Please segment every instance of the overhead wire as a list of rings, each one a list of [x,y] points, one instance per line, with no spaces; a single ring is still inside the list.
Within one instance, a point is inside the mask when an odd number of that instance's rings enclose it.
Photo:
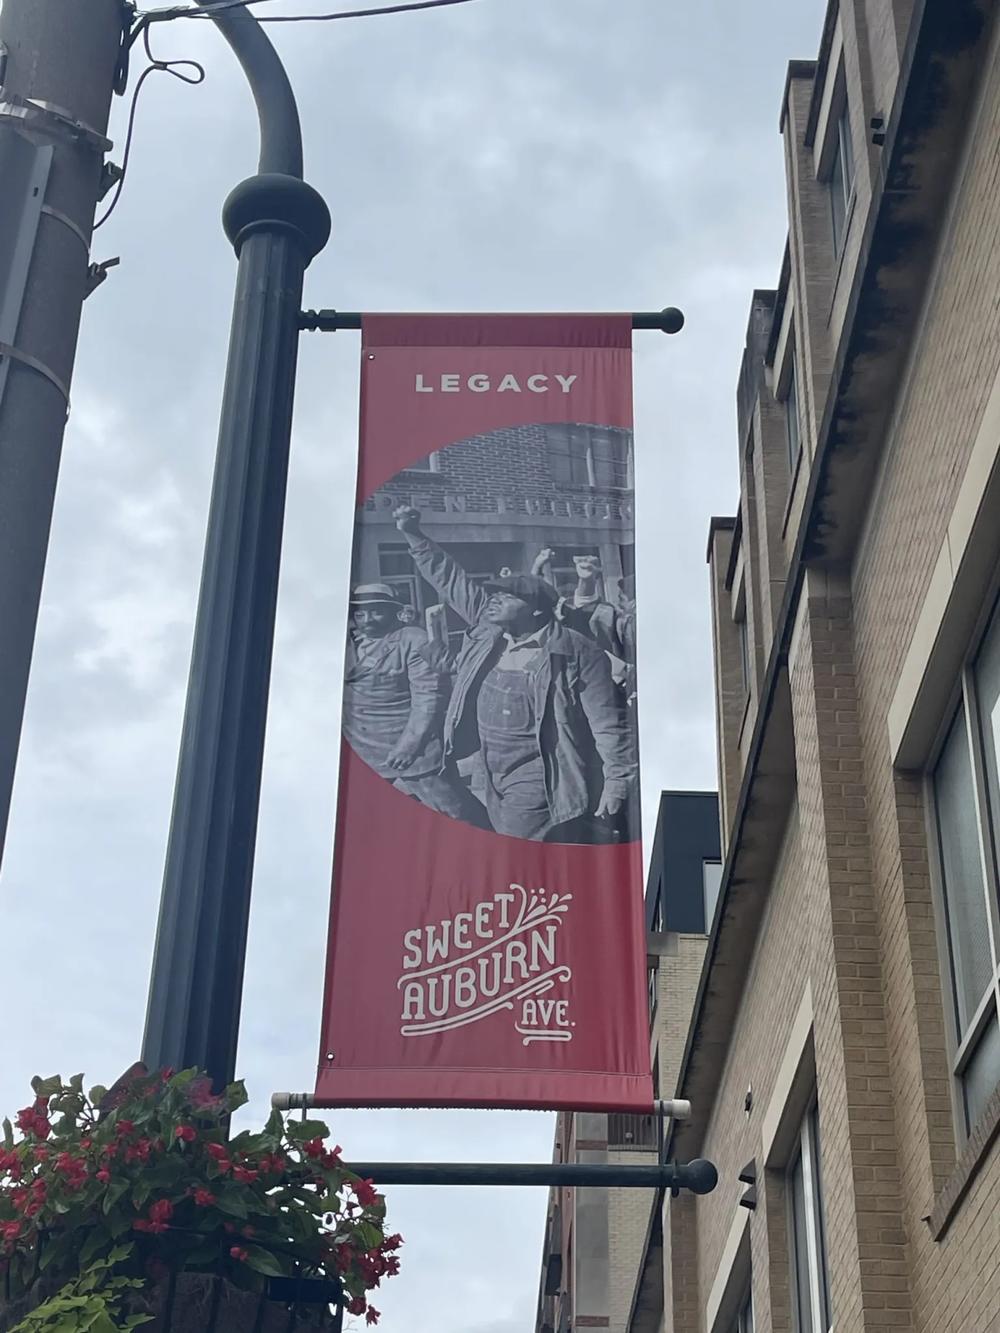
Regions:
[[[324,22],[387,15],[472,3],[474,0],[408,0],[408,2],[368,8],[317,14],[282,14],[232,13],[228,16],[233,19],[248,18],[262,24],[277,23]],[[197,19],[212,19],[214,14],[227,11],[247,10],[253,4],[266,3],[268,0],[220,0],[219,3],[204,8],[178,7],[141,11],[141,17],[148,22],[180,18]]]
[[[106,223],[118,205],[124,185],[131,154],[139,95],[148,77],[155,72],[165,72],[192,86],[196,86],[204,81],[206,76],[205,68],[197,61],[191,59],[173,60],[161,60],[155,57],[151,51],[149,26],[144,24],[141,33],[144,49],[149,63],[141,72],[134,87],[130,106],[120,174],[115,184],[110,203],[104,212],[94,225],[94,232]]]

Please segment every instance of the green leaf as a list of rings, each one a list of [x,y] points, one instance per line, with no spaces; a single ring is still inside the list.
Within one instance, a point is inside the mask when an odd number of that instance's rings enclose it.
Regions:
[[[230,1112],[234,1112],[248,1103],[249,1099],[243,1080],[238,1080],[229,1085],[225,1090],[224,1095],[225,1104]]]
[[[116,1204],[129,1189],[130,1182],[126,1179],[117,1179],[112,1181],[107,1187],[102,1206],[103,1215],[108,1215]]]
[[[99,1105],[104,1100],[107,1095],[108,1089],[102,1085],[97,1084],[93,1086],[87,1093],[88,1100],[95,1106]]]
[[[290,1121],[287,1126],[287,1132],[290,1139],[297,1143],[309,1141],[316,1138],[326,1138],[329,1134],[328,1126],[324,1122],[316,1120],[305,1120],[303,1121]]]
[[[230,1216],[245,1220],[249,1215],[246,1199],[242,1190],[233,1187],[225,1186],[217,1197],[217,1207]]]
[[[359,1238],[365,1249],[376,1248],[381,1242],[383,1237],[381,1229],[368,1222],[362,1221],[357,1224],[356,1231]]]
[[[10,1150],[13,1146],[13,1129],[11,1121],[5,1117],[2,1122],[5,1149]]]
[[[62,1081],[60,1075],[55,1075],[47,1079],[41,1080],[36,1091],[38,1096],[43,1097],[49,1097],[53,1096],[62,1090]]]
[[[289,1263],[282,1263],[278,1257],[258,1246],[248,1244],[244,1247],[246,1251],[245,1264],[257,1272],[276,1277],[290,1275],[293,1266]]]
[[[89,1232],[81,1248],[79,1259],[81,1267],[86,1266],[108,1242],[109,1238],[104,1228],[91,1225]]]
[[[72,1091],[78,1094],[82,1094],[83,1090],[84,1075],[82,1073],[71,1076],[69,1086]]]

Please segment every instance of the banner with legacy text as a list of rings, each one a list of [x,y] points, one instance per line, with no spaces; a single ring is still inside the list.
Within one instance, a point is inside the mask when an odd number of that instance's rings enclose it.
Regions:
[[[508,1107],[648,1110],[652,1101],[646,999],[637,743],[630,319],[626,316],[440,316],[367,316],[363,321],[360,457],[344,688],[343,727],[328,968],[316,1099],[328,1105]]]

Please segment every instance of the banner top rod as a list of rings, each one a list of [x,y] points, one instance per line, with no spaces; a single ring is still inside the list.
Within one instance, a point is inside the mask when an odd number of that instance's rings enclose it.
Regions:
[[[347,312],[331,309],[303,310],[299,317],[299,330],[311,332],[332,332],[346,330],[361,330],[362,312]],[[675,334],[683,328],[685,320],[683,312],[673,306],[659,311],[647,312],[634,312],[631,316],[633,330],[660,331],[669,334]]]

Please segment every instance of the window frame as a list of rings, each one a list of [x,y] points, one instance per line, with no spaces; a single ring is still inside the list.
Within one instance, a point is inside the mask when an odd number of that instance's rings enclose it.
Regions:
[[[554,485],[574,489],[585,489],[626,494],[634,490],[634,434],[622,428],[591,425],[577,422],[553,423],[553,427],[565,428],[565,448],[553,448],[552,441],[559,438],[559,430],[550,428],[546,440],[546,452],[550,476]],[[596,456],[594,446],[604,437],[613,442],[621,438],[624,448],[624,456],[620,459]],[[612,469],[625,467],[622,480],[603,481],[598,479],[598,472],[605,465]],[[558,477],[551,461],[555,455],[569,459],[569,478]],[[575,477],[573,464],[582,464],[586,480]]]
[[[786,452],[789,469],[790,484],[793,484],[802,454],[803,442],[800,402],[798,387],[798,371],[796,350],[793,344],[789,349],[788,362],[788,372],[781,399],[785,415]]]
[[[960,1149],[971,1135],[979,1117],[971,1115],[965,1080],[976,1053],[991,1021],[1000,1028],[1000,809],[991,823],[982,718],[975,671],[991,630],[1000,635],[1000,595],[995,587],[985,603],[963,661],[924,773],[924,801],[932,891],[950,1070],[950,1087],[957,1145]],[[948,740],[961,709],[964,715],[966,756],[971,762],[979,862],[985,899],[992,976],[962,1031],[958,995],[959,979],[950,930],[951,911],[943,864],[943,853],[935,778]]]
[[[851,209],[855,192],[857,167],[854,155],[850,115],[850,105],[844,90],[839,95],[835,120],[831,117],[831,147],[829,164],[825,178],[829,199],[834,257],[839,258],[843,253],[850,223]],[[839,182],[837,177],[839,165]]]
[[[822,1152],[819,1133],[818,1102],[814,1095],[801,1120],[784,1173],[788,1218],[789,1290],[792,1301],[795,1333],[828,1333],[833,1326],[822,1180]],[[796,1204],[793,1178],[801,1163],[802,1173],[806,1255],[800,1256],[796,1228]],[[808,1326],[803,1324],[800,1306],[800,1274],[804,1270],[810,1305]],[[800,1268],[800,1258],[804,1261],[804,1268]]]

